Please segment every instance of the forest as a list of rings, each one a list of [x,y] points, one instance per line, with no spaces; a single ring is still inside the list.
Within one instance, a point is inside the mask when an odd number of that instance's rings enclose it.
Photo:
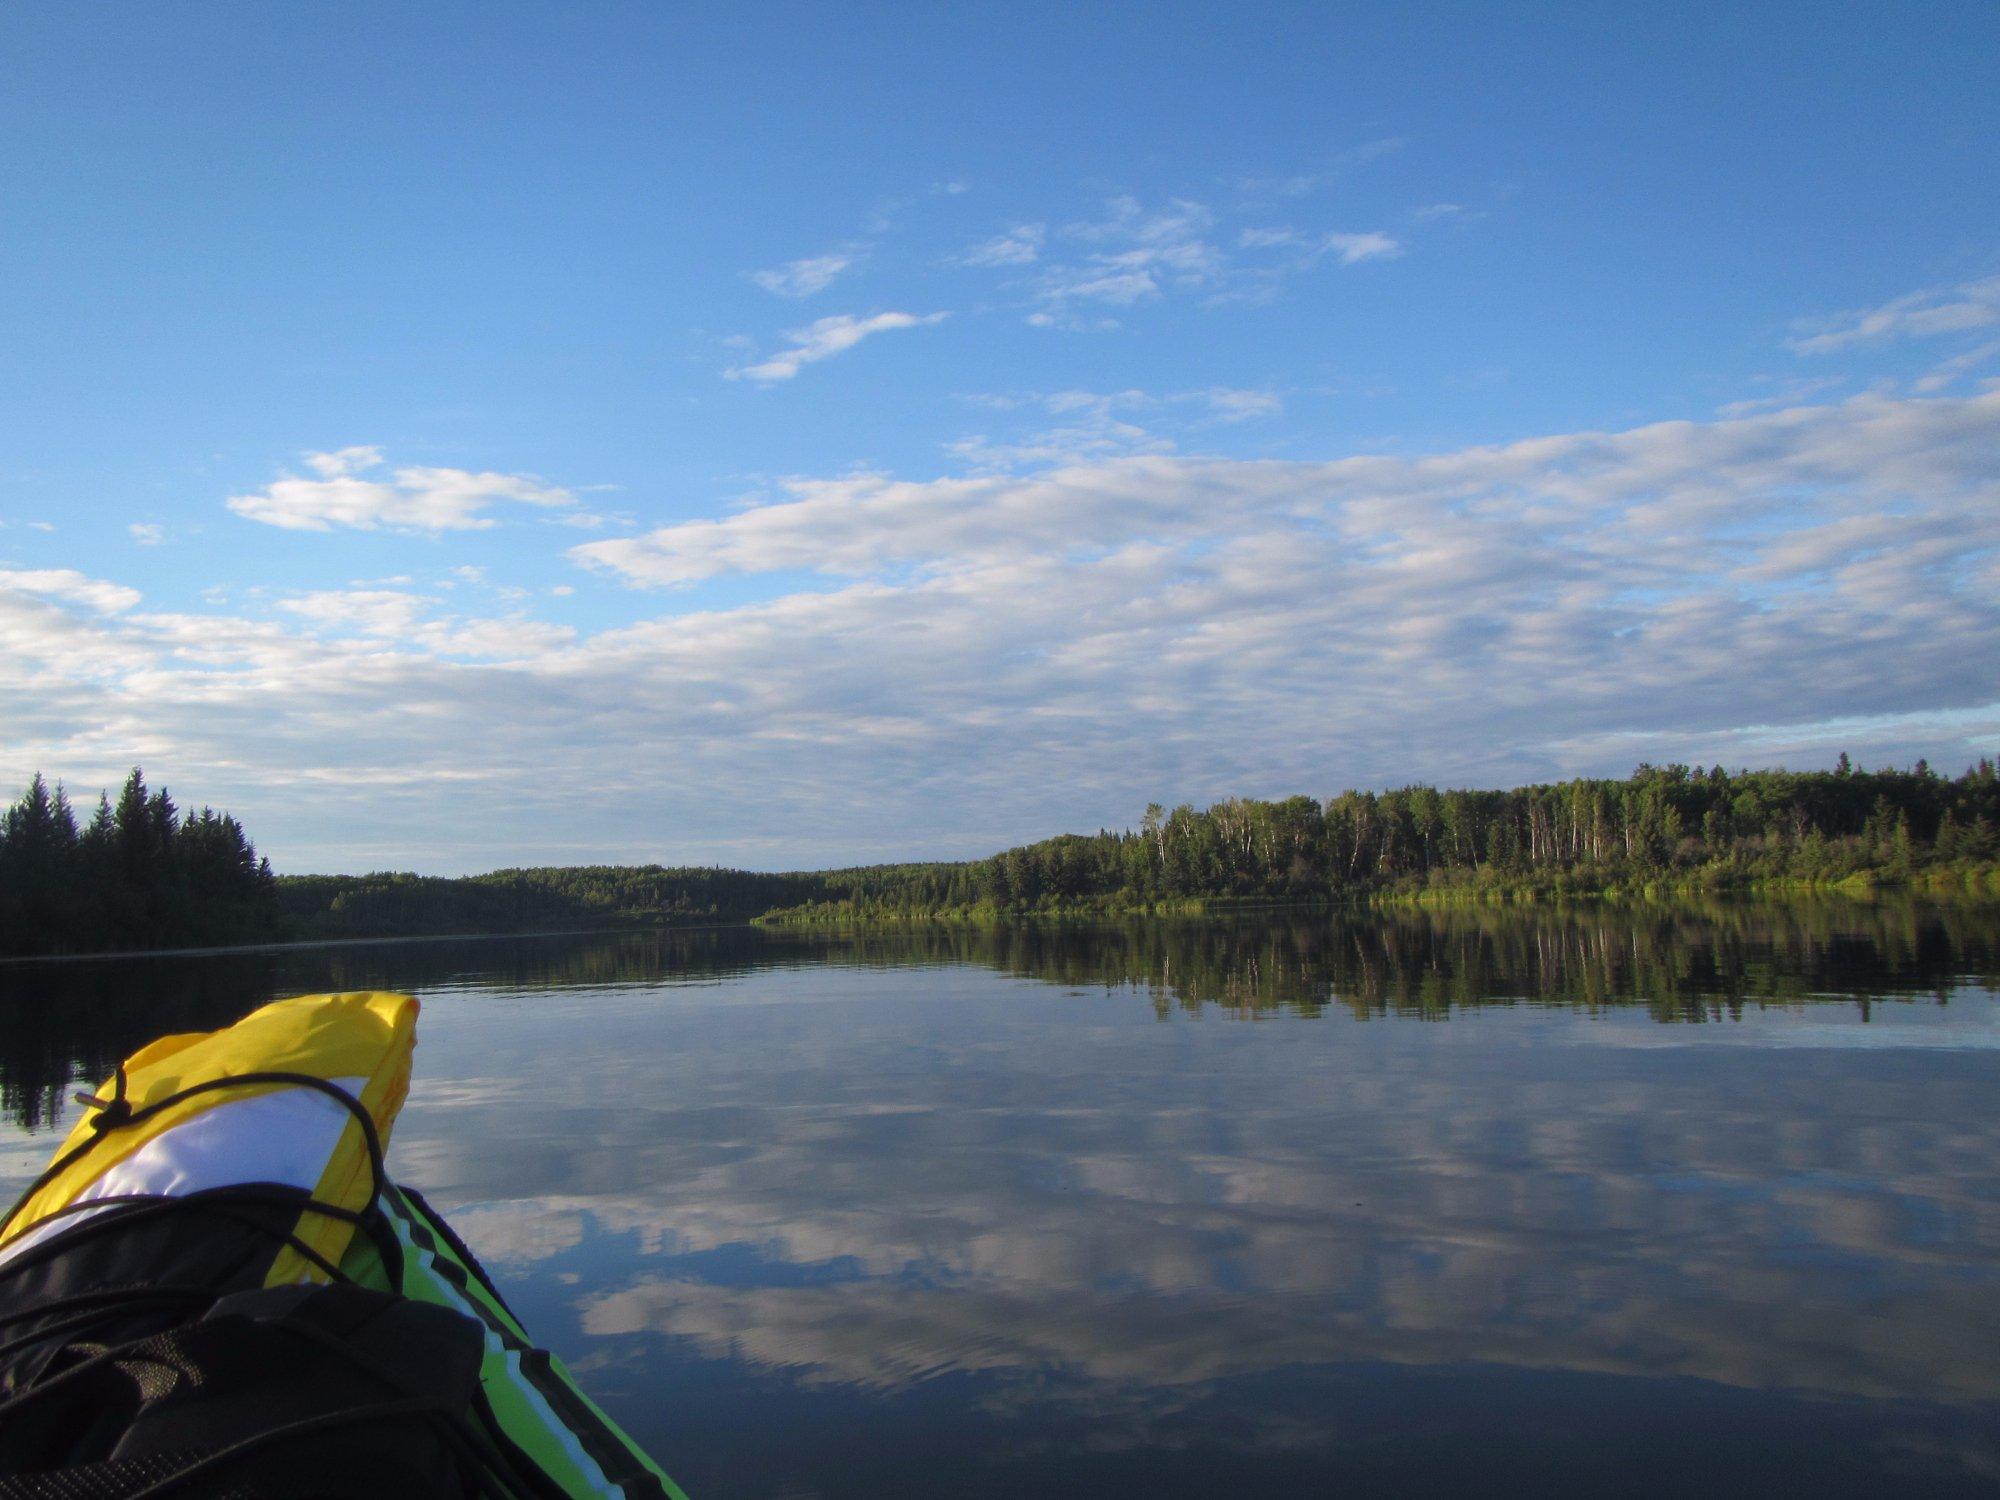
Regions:
[[[186,817],[135,768],[114,803],[106,796],[81,827],[65,792],[38,775],[0,822],[0,955],[30,955],[287,940],[671,927],[756,921],[774,926],[1132,913],[1190,913],[1255,903],[1450,902],[1886,885],[2000,896],[2000,776],[1989,758],[1951,779],[1929,768],[1859,770],[1842,756],[1835,770],[1803,772],[1646,765],[1624,780],[1582,779],[1496,791],[1409,786],[1398,790],[1147,808],[1137,829],[1055,837],[980,859],[788,873],[652,866],[509,869],[455,879],[395,873],[274,877],[235,818],[206,808]]]
[[[0,818],[0,954],[25,955],[244,943],[271,939],[280,932],[274,877],[236,819],[208,808],[184,817],[166,790],[148,791],[140,770],[133,769],[114,804],[101,793],[94,813],[81,826],[64,790],[36,774],[23,797]]]
[[[426,877],[400,873],[281,877],[277,886],[278,903],[291,932],[313,937],[365,937],[662,927],[701,923],[745,922],[773,909],[826,898],[822,877],[812,874],[771,874],[702,867],[606,866],[508,869],[462,878]]]
[[[1912,769],[1859,770],[1843,755],[1834,771],[1805,772],[1643,765],[1624,780],[1580,779],[1503,791],[1445,790],[1422,784],[1388,792],[1346,791],[1323,802],[1303,795],[1273,802],[1232,798],[1207,808],[1150,806],[1137,830],[1060,836],[967,863],[888,866],[828,872],[824,899],[766,915],[767,922],[805,923],[1036,914],[1194,911],[1232,903],[1589,896],[1780,887],[1899,885],[2000,894],[2000,779],[1990,758],[1949,780],[1921,761]]]

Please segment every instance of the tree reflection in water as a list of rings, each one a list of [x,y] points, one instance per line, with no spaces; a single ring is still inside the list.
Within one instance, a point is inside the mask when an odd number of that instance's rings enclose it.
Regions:
[[[1057,985],[1135,989],[1160,1012],[1214,1007],[1244,1018],[1267,1012],[1445,1017],[1455,1010],[1511,1003],[1596,1009],[1639,1005],[1663,1023],[1724,1019],[1749,1006],[1943,997],[1954,983],[1993,983],[2000,970],[2000,924],[1991,905],[1826,900],[1374,910],[1082,924],[923,925],[844,934],[721,928],[634,934],[370,943],[203,954],[0,964],[0,1107],[30,1131],[60,1123],[68,1084],[99,1081],[119,1059],[159,1034],[216,1028],[281,994],[382,987],[425,993],[463,987],[566,990],[722,980],[762,969],[830,962],[868,966],[972,964]]]

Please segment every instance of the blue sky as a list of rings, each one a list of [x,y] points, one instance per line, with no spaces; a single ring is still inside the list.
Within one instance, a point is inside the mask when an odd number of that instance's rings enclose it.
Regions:
[[[2000,745],[2000,128],[1993,7],[758,7],[173,7],[15,7],[0,22],[9,67],[0,130],[0,778],[44,770],[89,793],[136,760],[187,799],[231,806],[284,869],[464,868],[604,858],[784,865],[980,852],[1061,829],[1129,823],[1147,801],[1624,772],[1639,759],[1821,764],[1839,752],[1956,765]]]

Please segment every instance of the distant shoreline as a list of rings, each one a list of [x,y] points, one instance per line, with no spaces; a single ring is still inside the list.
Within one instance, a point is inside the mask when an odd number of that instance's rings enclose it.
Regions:
[[[1357,893],[1344,899],[1195,898],[1127,906],[1076,905],[1014,911],[975,907],[859,913],[836,907],[809,914],[781,911],[743,918],[680,923],[324,937],[254,943],[43,955],[0,955],[0,967],[91,963],[140,959],[192,959],[359,947],[734,931],[794,937],[1016,926],[1195,921],[1294,914],[1330,914],[1337,911],[1368,912],[1652,906],[1671,908],[1705,900],[1754,904],[1823,899],[1868,905],[1888,895],[1944,904],[2000,905],[2000,891],[1913,882],[1846,882],[1771,881],[1732,886],[1656,885],[1650,889],[1550,890],[1454,886],[1410,891]]]
[[[1230,797],[1207,807],[1149,805],[1138,828],[1060,835],[972,861],[923,861],[781,873],[656,865],[511,868],[458,878],[396,872],[276,877],[227,815],[180,816],[164,792],[148,795],[139,774],[80,831],[63,795],[38,776],[0,830],[0,915],[0,952],[66,958],[274,951],[349,943],[671,930],[744,924],[770,929],[1211,916],[1263,907],[1469,906],[1844,893],[1864,900],[1885,891],[1985,900],[2000,896],[2000,768],[1989,757],[1950,780],[1920,761],[1910,770],[1859,771],[1843,756],[1836,770],[1804,772],[1642,765],[1626,780],[1581,779],[1492,791],[1411,787],[1272,801]],[[113,953],[79,952],[100,941]]]
[[[323,938],[235,945],[141,949],[65,954],[0,956],[0,965],[38,965],[80,963],[135,959],[208,957],[344,947],[502,940],[597,935],[621,935],[638,931],[695,930],[691,927],[672,929],[622,927],[532,931],[460,933]]]

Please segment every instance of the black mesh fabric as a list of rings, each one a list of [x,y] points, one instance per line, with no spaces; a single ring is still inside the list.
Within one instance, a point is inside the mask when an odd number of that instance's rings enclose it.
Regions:
[[[79,1239],[93,1267],[48,1265],[35,1281],[68,1288],[71,1302],[19,1304],[15,1276],[0,1279],[1,1329],[68,1324],[83,1306],[88,1339],[57,1336],[15,1351],[6,1371],[12,1393],[0,1412],[0,1500],[123,1500],[154,1493],[263,1500],[375,1500],[478,1495],[479,1462],[465,1453],[482,1343],[477,1325],[454,1312],[353,1286],[297,1286],[232,1292],[200,1306],[165,1307],[140,1295],[121,1322],[115,1288],[144,1286],[117,1252],[126,1235]]]
[[[0,1500],[120,1500],[145,1487],[167,1480],[201,1457],[198,1452],[188,1451],[72,1467],[0,1479]],[[206,1492],[223,1500],[266,1500],[266,1495],[246,1490],[225,1480],[226,1487]]]

